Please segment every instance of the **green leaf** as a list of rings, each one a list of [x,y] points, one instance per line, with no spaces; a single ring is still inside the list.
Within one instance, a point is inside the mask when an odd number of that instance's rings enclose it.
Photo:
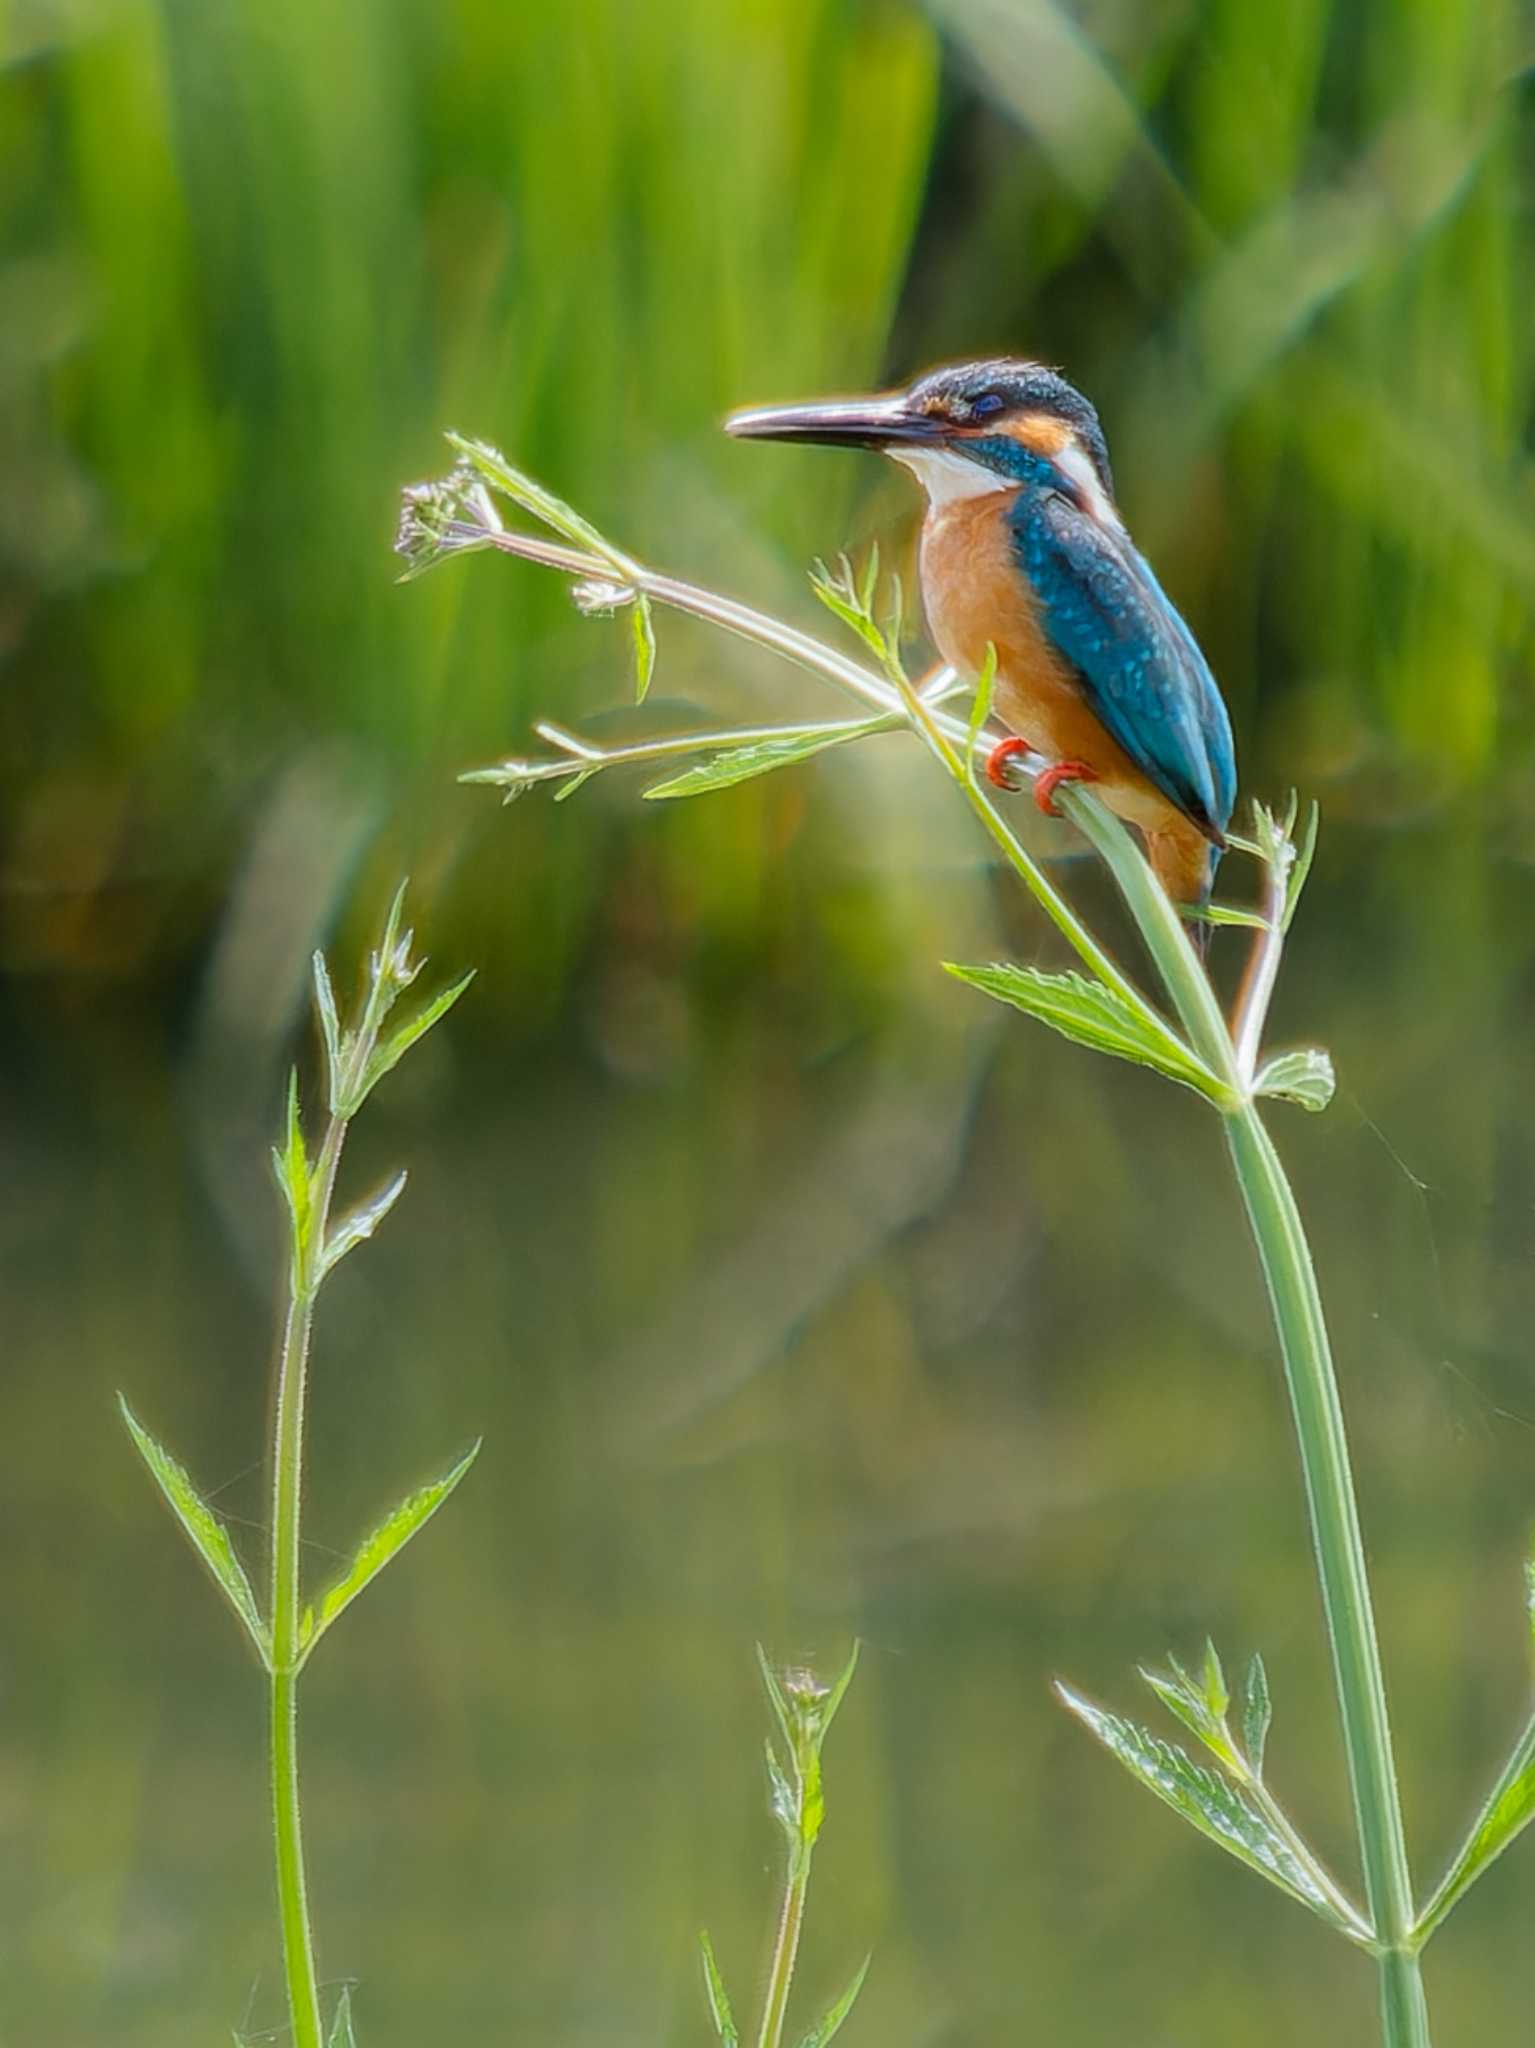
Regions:
[[[788,1752],[792,1756],[795,1750],[795,1734],[790,1705],[778,1675],[760,1642],[755,1646],[760,1673]]]
[[[1168,1675],[1146,1667],[1138,1667],[1138,1675],[1176,1718],[1210,1748],[1223,1749],[1218,1721],[1213,1721],[1202,1692],[1191,1683],[1186,1673],[1175,1665],[1173,1673]]]
[[[823,563],[817,562],[809,574],[814,593],[827,609],[853,632],[883,661],[887,655],[886,639],[872,613],[873,588],[869,588],[867,598],[854,576],[847,556],[842,556],[835,574]],[[874,563],[876,575],[878,564],[875,556]]]
[[[866,1957],[848,1986],[819,2022],[802,2037],[798,2048],[826,2048],[849,2014],[863,1986],[872,1958],[872,1954]]]
[[[473,969],[439,994],[420,1012],[377,1048],[369,1061],[355,1100],[350,1109],[353,1114],[381,1078],[395,1067],[404,1056],[457,1002],[475,977]]]
[[[820,1708],[819,1728],[815,1747],[819,1750],[842,1703],[857,1667],[861,1646],[859,1639],[855,1638],[843,1669],[833,1683]]]
[[[978,676],[968,724],[966,757],[973,770],[973,756],[977,739],[990,714],[997,666],[997,651],[994,643],[988,641],[985,657]]]
[[[403,1191],[409,1176],[402,1169],[378,1194],[349,1213],[331,1232],[324,1246],[317,1264],[316,1281],[321,1280],[357,1245],[372,1237]]]
[[[355,2037],[352,2024],[350,2000],[350,1987],[343,1987],[327,2043],[327,2048],[355,2048]]]
[[[656,637],[650,600],[644,592],[636,590],[631,611],[631,631],[634,654],[637,702],[644,702],[654,673],[656,658]]]
[[[313,976],[317,1008],[326,1052],[328,1085],[328,1106],[333,1115],[339,1100],[345,1045],[332,983],[324,953],[317,949],[313,956]]]
[[[1237,927],[1267,931],[1269,922],[1259,913],[1248,909],[1211,902],[1191,913],[1196,921],[1219,927]]]
[[[1245,1758],[1254,1777],[1261,1780],[1267,1738],[1272,1716],[1272,1709],[1265,1667],[1261,1655],[1255,1652],[1247,1667],[1243,1687],[1242,1721]]]
[[[120,1392],[118,1398],[122,1418],[139,1452],[166,1501],[250,1637],[264,1663],[270,1668],[270,1638],[259,1611],[253,1590],[226,1529],[199,1494],[185,1469],[140,1424]]]
[[[1535,1816],[1535,1718],[1531,1719],[1484,1803],[1462,1847],[1413,1929],[1415,1941],[1425,1941],[1491,1863],[1502,1854]]]
[[[1110,987],[1074,971],[1055,973],[1003,963],[973,968],[945,962],[946,971],[962,981],[1039,1019],[1075,1043],[1149,1067],[1217,1102],[1225,1098],[1221,1082],[1168,1026],[1145,1020]]]
[[[1230,1696],[1219,1657],[1212,1639],[1207,1637],[1202,1667],[1203,1699],[1213,1722],[1223,1722],[1230,1704]]]
[[[800,1800],[784,1771],[769,1739],[764,1743],[766,1764],[770,1787],[770,1805],[772,1813],[784,1829],[792,1845],[797,1849],[800,1838]]]
[[[854,724],[777,739],[759,740],[725,750],[642,792],[648,801],[691,797],[726,788],[803,761],[829,749],[891,728],[895,721],[883,715]]]
[[[272,1151],[275,1175],[290,1215],[295,1273],[307,1249],[313,1221],[312,1180],[303,1136],[296,1068],[289,1071],[284,1145]]]
[[[1345,1920],[1271,1823],[1221,1775],[1195,1762],[1183,1749],[1160,1740],[1148,1730],[1100,1708],[1057,1681],[1055,1689],[1062,1702],[1141,1783],[1209,1839],[1350,1937],[1357,1938],[1357,1931]]]
[[[1274,1055],[1259,1069],[1254,1082],[1255,1092],[1261,1096],[1275,1097],[1295,1102],[1313,1113],[1327,1109],[1335,1090],[1335,1074],[1330,1056],[1318,1047]]]
[[[718,1967],[708,1931],[701,1930],[699,1937],[707,1997],[716,2032],[724,2048],[737,2048],[739,2033],[734,2019],[728,1994]]]
[[[328,1628],[442,1505],[470,1468],[480,1448],[479,1439],[443,1477],[413,1492],[362,1541],[343,1575],[326,1590],[315,1605],[307,1607],[300,1623],[299,1648],[305,1657]]]
[[[1313,863],[1319,828],[1319,808],[1314,800],[1309,807],[1305,825],[1287,881],[1285,906],[1282,918],[1282,930],[1288,930]]]

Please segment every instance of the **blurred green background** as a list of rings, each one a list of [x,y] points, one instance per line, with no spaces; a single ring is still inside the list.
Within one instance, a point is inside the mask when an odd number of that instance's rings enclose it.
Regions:
[[[753,1643],[830,1662],[862,1635],[862,1670],[828,1749],[832,1798],[800,1988],[824,2000],[870,1946],[876,1963],[847,2042],[1178,2047],[1369,2038],[1368,1967],[1140,1794],[1050,1702],[1054,1672],[1125,1708],[1164,1648],[1265,1649],[1277,1703],[1272,1765],[1304,1826],[1352,1874],[1351,1831],[1287,1418],[1264,1309],[1211,1120],[1190,1098],[1007,1020],[937,972],[939,958],[1054,952],[917,749],[893,739],[669,811],[612,776],[561,808],[456,787],[457,772],[521,749],[541,712],[607,732],[631,725],[622,630],[580,621],[539,571],[482,557],[398,590],[389,551],[398,486],[443,469],[442,428],[489,436],[645,558],[811,620],[803,562],[874,534],[899,558],[915,512],[907,480],[867,459],[731,445],[716,428],[731,404],[871,386],[949,356],[1011,349],[1061,363],[1102,407],[1126,511],[1230,695],[1249,793],[1318,795],[1325,832],[1276,1023],[1333,1048],[1342,1088],[1327,1118],[1275,1112],[1317,1242],[1356,1440],[1419,1883],[1431,1880],[1524,1711],[1529,1680],[1520,1568],[1535,1495],[1535,1006],[1530,24],[1515,0],[931,0],[9,0],[0,23],[0,2038],[8,2048],[161,2048],[281,2033],[256,1677],[130,1453],[111,1399],[124,1386],[260,1555],[278,1219],[265,1159],[318,941],[351,964],[401,871],[434,969],[480,968],[470,999],[376,1098],[348,1165],[352,1189],[407,1162],[405,1205],[326,1292],[314,1392],[312,1569],[479,1432],[487,1447],[451,1508],[340,1629],[308,1680],[305,1767],[323,1975],[354,1981],[365,2043],[707,2041],[692,1940],[706,1918],[741,2005],[761,1968],[777,1843],[765,1811]],[[1523,1844],[1471,1895],[1427,1965],[1441,2040],[1519,2039],[1534,1991],[1535,1845]],[[825,705],[810,680],[665,618],[656,699],[751,721]],[[1115,907],[1082,863],[1062,872],[1112,932]]]

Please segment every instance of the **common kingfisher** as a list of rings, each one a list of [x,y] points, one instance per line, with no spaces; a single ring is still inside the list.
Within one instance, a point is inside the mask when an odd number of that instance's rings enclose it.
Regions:
[[[920,548],[921,585],[928,624],[944,661],[974,680],[995,647],[993,706],[1011,734],[988,757],[987,775],[1006,788],[1009,757],[1032,750],[1049,763],[1035,783],[1036,800],[1049,812],[1055,787],[1068,778],[1096,783],[1110,808],[1142,831],[1151,865],[1171,897],[1192,906],[1207,902],[1235,799],[1235,752],[1226,706],[1192,634],[1131,540],[1118,513],[1105,438],[1094,406],[1055,371],[1028,360],[992,359],[938,368],[898,393],[856,400],[776,406],[737,412],[725,424],[734,436],[875,448],[910,468],[929,497]]]

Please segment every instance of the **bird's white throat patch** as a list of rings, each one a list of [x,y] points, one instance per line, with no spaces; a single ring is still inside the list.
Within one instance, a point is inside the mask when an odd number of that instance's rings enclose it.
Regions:
[[[925,488],[931,504],[936,507],[969,498],[1017,490],[1017,482],[948,449],[890,446],[887,451],[894,459],[911,469]]]
[[[925,487],[931,506],[937,508],[968,499],[1017,490],[1019,482],[952,450],[892,445],[885,451],[910,469]],[[1089,457],[1079,447],[1069,443],[1049,458],[1072,488],[1081,504],[1100,525],[1117,527],[1120,522],[1111,500],[1103,489]]]

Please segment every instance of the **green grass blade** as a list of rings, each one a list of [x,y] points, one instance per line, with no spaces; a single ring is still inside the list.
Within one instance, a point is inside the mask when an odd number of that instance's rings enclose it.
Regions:
[[[1029,1014],[1079,1045],[1147,1066],[1219,1103],[1225,1094],[1218,1077],[1198,1059],[1169,1026],[1156,1029],[1105,984],[1075,972],[1055,973],[1003,963],[974,967],[945,963],[946,971],[962,981]]]
[[[436,1512],[461,1481],[479,1452],[480,1440],[442,1477],[410,1494],[360,1544],[345,1572],[305,1611],[300,1624],[300,1650],[305,1658],[328,1628]]]
[[[1270,1822],[1221,1775],[1195,1762],[1185,1751],[1156,1737],[1149,1730],[1100,1708],[1057,1681],[1055,1689],[1060,1700],[1141,1783],[1209,1839],[1352,1939],[1358,1934],[1339,1913]]]
[[[1314,1113],[1326,1110],[1337,1086],[1331,1057],[1321,1048],[1306,1048],[1273,1056],[1258,1071],[1254,1083],[1255,1093],[1294,1102]]]
[[[872,1959],[872,1954],[866,1956],[848,1986],[819,2022],[802,2037],[798,2048],[826,2048],[851,2011],[864,1984]]]
[[[1510,1845],[1535,1816],[1535,1718],[1531,1719],[1486,1799],[1458,1855],[1416,1923],[1413,1937],[1420,1946],[1447,1916],[1469,1888]]]
[[[704,795],[803,762],[826,750],[888,729],[893,721],[882,716],[836,729],[752,742],[726,750],[643,792],[646,800],[666,800]]]
[[[132,1439],[165,1500],[250,1637],[263,1663],[270,1668],[271,1649],[269,1633],[259,1611],[254,1593],[226,1529],[199,1494],[185,1469],[139,1423],[122,1394],[118,1395],[120,1411]]]
[[[726,1988],[719,1970],[709,1934],[701,1929],[699,1939],[706,1993],[716,2033],[724,2048],[737,2048],[739,2034]]]

